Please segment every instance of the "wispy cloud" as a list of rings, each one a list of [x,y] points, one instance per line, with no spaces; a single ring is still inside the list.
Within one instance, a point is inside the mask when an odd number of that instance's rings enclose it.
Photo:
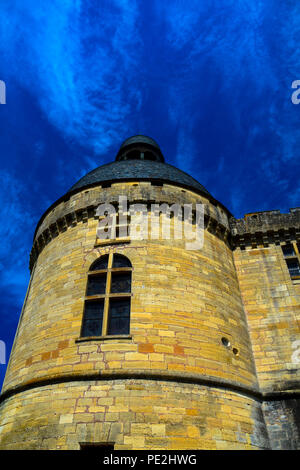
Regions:
[[[8,21],[3,21],[0,36],[1,54],[11,74],[35,96],[49,121],[59,129],[64,137],[78,142],[100,153],[105,153],[122,129],[126,136],[126,121],[139,99],[134,84],[134,79],[139,37],[136,23],[138,12],[136,1],[114,0],[107,2],[88,2],[68,0],[63,2],[54,0],[47,5],[17,0],[14,4],[2,3],[0,7],[0,15]],[[129,97],[126,92],[126,86],[129,81],[132,89]],[[12,53],[15,62],[13,67],[11,61]],[[21,44],[23,53],[18,53]]]
[[[2,170],[0,177],[1,196],[0,217],[0,236],[1,240],[0,249],[0,284],[7,289],[7,296],[10,297],[15,305],[22,302],[29,277],[28,263],[33,233],[32,230],[32,214],[24,200],[26,190],[23,183],[16,177]]]
[[[156,139],[165,153],[166,160],[191,174],[238,217],[247,212],[272,209],[284,210],[299,205],[300,191],[300,107],[291,103],[291,83],[300,78],[300,3],[295,1],[227,0],[156,0],[143,2],[136,0],[53,0],[47,3],[34,0],[1,0],[0,5],[0,77],[7,85],[7,104],[0,107],[0,140],[3,171],[0,175],[0,267],[0,285],[7,296],[2,305],[4,324],[11,310],[17,316],[16,303],[22,303],[28,278],[27,264],[35,225],[42,213],[83,175],[97,166],[112,160],[122,140],[136,133],[144,133]]]
[[[279,9],[269,2],[254,2],[250,0],[228,0],[224,2],[213,0],[202,2],[191,0],[187,9],[185,2],[156,2],[157,13],[164,17],[166,28],[166,42],[181,66],[169,79],[169,118],[178,125],[178,139],[177,156],[182,157],[184,141],[186,155],[190,167],[198,167],[198,175],[202,177],[202,164],[196,161],[201,156],[205,162],[207,183],[212,190],[224,180],[228,185],[228,202],[238,209],[242,207],[241,201],[251,197],[250,191],[261,186],[262,194],[266,183],[280,191],[288,191],[292,175],[282,174],[285,164],[299,173],[300,111],[290,103],[290,77],[299,78],[300,54],[297,45],[300,38],[299,16],[300,4],[281,4]],[[207,161],[219,161],[222,155],[227,165],[222,164],[223,179],[215,179],[216,164],[213,168]],[[234,194],[233,184],[241,186],[238,194]],[[232,174],[230,180],[226,175],[229,169]],[[279,204],[279,198],[274,198],[274,204]]]

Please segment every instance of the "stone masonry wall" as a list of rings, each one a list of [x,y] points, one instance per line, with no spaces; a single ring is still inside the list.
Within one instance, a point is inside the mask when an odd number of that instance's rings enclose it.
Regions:
[[[271,245],[266,248],[249,249],[243,250],[238,249],[234,251],[234,257],[245,310],[247,317],[260,388],[263,393],[294,390],[299,389],[300,369],[298,361],[293,360],[294,351],[293,344],[299,339],[300,303],[300,296],[296,286],[292,282],[284,259],[280,245]]]
[[[259,393],[249,335],[231,250],[224,236],[228,222],[224,211],[207,203],[206,212],[222,228],[207,226],[203,250],[187,251],[182,240],[147,240],[107,246],[95,246],[97,221],[94,217],[80,218],[55,234],[41,249],[36,259],[30,288],[11,356],[2,392],[2,412],[0,416],[0,446],[11,446],[12,441],[23,447],[41,445],[38,429],[44,425],[43,446],[54,449],[59,445],[68,446],[68,440],[59,431],[55,443],[56,423],[49,434],[53,420],[62,419],[61,424],[73,424],[74,404],[77,399],[90,396],[75,394],[67,408],[60,408],[60,403],[52,398],[59,394],[66,404],[70,398],[68,389],[80,379],[82,390],[90,391],[91,381],[101,378],[101,382],[118,379],[135,380],[145,376],[144,401],[148,403],[154,425],[165,424],[154,402],[161,403],[162,395],[148,394],[146,385],[152,378],[159,382],[166,380],[173,382],[166,400],[171,400],[166,408],[177,408],[177,420],[187,415],[181,398],[178,403],[170,390],[174,386],[180,393],[192,385],[183,385],[182,380],[206,391],[199,394],[198,403],[200,417],[208,405],[207,399],[215,393],[220,397],[210,405],[206,423],[207,438],[202,437],[197,416],[189,415],[189,429],[182,422],[180,434],[186,432],[188,437],[184,441],[167,440],[165,445],[195,448],[203,445],[210,447],[222,446],[236,448],[240,446],[265,447],[266,443],[262,430],[263,420],[259,414],[260,404],[253,398]],[[79,341],[88,269],[94,259],[109,251],[126,254],[133,265],[130,334],[128,338]],[[160,201],[176,201],[202,202],[202,197],[169,185],[155,190],[151,197],[151,185],[146,183],[132,189],[132,185],[123,183],[104,190],[93,188],[93,195],[83,191],[82,199],[89,197],[98,202],[117,200],[117,195],[134,192],[134,199],[157,200],[157,190],[161,192]],[[82,406],[80,424],[95,423],[93,407],[100,406],[99,427],[105,428],[107,417],[96,393],[95,400]],[[53,221],[54,212],[61,217],[68,204],[73,204],[74,210],[83,203],[78,193],[71,201],[62,203],[48,214],[40,226],[37,236]],[[122,429],[119,434],[128,438],[116,437],[116,442],[129,448],[142,448],[146,441],[139,441],[137,434]],[[248,426],[240,428],[240,414],[247,418]],[[155,426],[148,436],[154,438],[160,428]],[[129,422],[123,422],[122,427],[137,423],[128,416]],[[45,413],[47,397],[53,410]],[[225,406],[219,416],[217,403]],[[223,438],[212,429],[222,429]],[[121,392],[120,401],[125,400],[126,393]],[[24,437],[18,430],[22,424]],[[9,426],[6,419],[13,416]],[[240,392],[251,398],[240,397]],[[113,401],[112,406],[116,406],[119,401]]]
[[[273,449],[300,449],[300,423],[299,418],[300,372],[300,285],[292,282],[280,245],[271,244],[267,247],[248,248],[244,250],[237,249],[233,252],[245,310],[247,317],[258,379],[261,393],[266,400],[263,405],[263,409],[271,443]]]
[[[45,386],[26,391],[13,396],[0,405],[1,420],[0,433],[0,449],[45,449],[78,450],[81,443],[113,443],[116,450],[127,449],[169,450],[176,449],[257,449],[269,448],[268,438],[266,434],[264,420],[259,402],[236,393],[211,387],[173,382],[130,379],[132,380],[109,380],[82,382],[71,382]]]

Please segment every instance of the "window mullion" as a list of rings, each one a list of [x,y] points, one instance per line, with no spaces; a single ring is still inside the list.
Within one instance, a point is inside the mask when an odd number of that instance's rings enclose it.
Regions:
[[[111,271],[113,259],[113,254],[111,253],[109,254],[108,265],[106,287],[104,305],[103,320],[102,331],[102,335],[105,336],[107,335],[108,323],[109,303],[109,296],[111,289]]]
[[[300,255],[297,244],[296,242],[293,242],[293,245],[295,253],[298,258],[298,259],[300,263]]]

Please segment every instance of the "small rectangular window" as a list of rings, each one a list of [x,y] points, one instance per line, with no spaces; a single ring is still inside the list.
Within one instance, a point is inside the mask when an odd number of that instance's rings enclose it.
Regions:
[[[286,261],[290,275],[293,276],[300,276],[300,267],[299,262],[297,258],[293,258],[295,259],[286,259]]]
[[[294,256],[295,254],[294,248],[292,244],[285,244],[287,245],[282,245],[282,249],[284,256]]]
[[[95,336],[100,336],[102,333],[102,326],[104,305],[104,301],[103,299],[95,301],[85,301],[85,309],[82,327],[81,335],[82,337]]]

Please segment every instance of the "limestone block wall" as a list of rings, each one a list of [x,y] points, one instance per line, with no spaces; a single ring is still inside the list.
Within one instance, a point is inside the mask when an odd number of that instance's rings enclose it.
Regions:
[[[95,247],[97,219],[91,218],[65,230],[44,247],[37,260],[29,293],[5,381],[3,391],[34,380],[59,376],[63,374],[72,375],[103,371],[130,370],[180,371],[180,373],[193,373],[230,381],[256,388],[256,379],[248,333],[231,251],[224,241],[206,231],[203,249],[198,251],[185,251],[183,241],[165,240],[135,241],[129,244],[106,247]],[[126,254],[133,265],[130,340],[119,345],[115,339],[100,345],[79,342],[88,269],[93,260],[109,250]],[[222,345],[222,338],[229,339],[230,347]],[[233,346],[238,351],[234,355]],[[114,188],[118,195],[120,189]]]
[[[114,444],[115,450],[128,449],[170,449],[265,449],[269,445],[260,403],[246,396],[223,389],[173,381],[149,380],[115,380],[75,381],[57,384],[51,384],[25,391],[13,396],[0,405],[1,418],[0,437],[0,449],[44,449],[79,450],[80,444],[95,443]]]
[[[295,352],[293,345],[300,337],[299,329],[300,311],[300,296],[298,290],[298,286],[293,284],[283,257],[281,247],[274,244],[264,248],[242,250],[238,249],[233,252],[244,305],[249,325],[249,329],[251,338],[260,388],[262,392],[285,391],[299,389],[300,371],[299,363],[292,358]]]
[[[233,252],[244,306],[247,317],[260,389],[265,399],[263,407],[270,437],[272,448],[295,449],[300,447],[299,408],[300,386],[300,299],[299,284],[295,284],[291,279],[280,245],[271,244],[267,247],[248,248],[244,250],[237,249]]]
[[[150,183],[119,183],[105,189],[96,188],[73,195],[70,199],[62,200],[45,215],[37,230],[32,257],[32,279],[13,348],[2,392],[0,423],[0,447],[78,448],[82,431],[91,439],[93,428],[99,430],[94,434],[101,440],[112,439],[121,448],[148,448],[152,445],[170,448],[242,448],[267,446],[251,344],[231,249],[227,243],[228,219],[223,207],[216,206],[197,194],[167,185],[152,187]],[[130,200],[164,202],[206,202],[206,228],[203,249],[196,251],[185,250],[184,240],[145,240],[100,246],[96,242],[97,219],[93,214],[94,208],[103,201],[114,202],[120,194],[128,195]],[[93,260],[107,252],[124,253],[133,265],[130,334],[127,338],[107,338],[88,340],[80,337],[88,270]],[[137,417],[139,411],[135,408],[141,402],[147,415]],[[146,422],[150,424],[141,435],[138,424]],[[198,395],[194,401],[187,398],[189,393]],[[110,438],[107,429],[115,429]],[[126,388],[137,383],[139,388]]]

